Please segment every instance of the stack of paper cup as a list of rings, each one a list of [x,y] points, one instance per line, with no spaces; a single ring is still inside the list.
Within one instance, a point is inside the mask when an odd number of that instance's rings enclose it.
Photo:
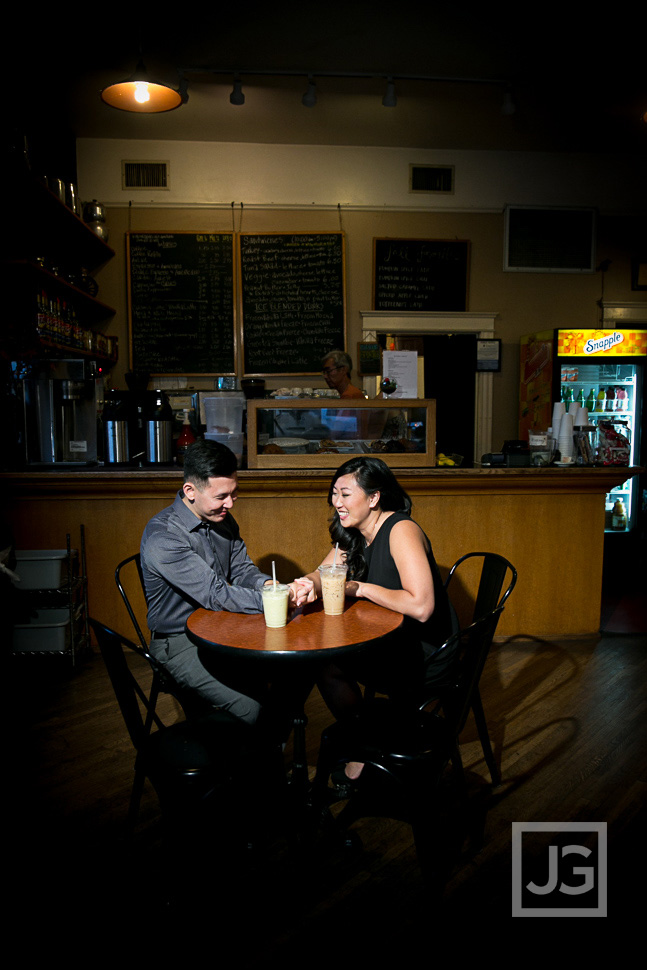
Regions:
[[[560,424],[562,416],[565,412],[565,403],[560,401],[554,403],[553,410],[552,423],[553,435],[557,440],[559,436]]]
[[[577,402],[572,402],[569,406],[569,408],[568,413],[572,415],[574,418],[581,405]]]
[[[586,408],[579,407],[574,417],[574,427],[584,427],[588,426],[589,422],[588,409]]]
[[[569,413],[562,416],[559,429],[558,446],[562,459],[572,458],[574,453],[573,430],[573,415]]]

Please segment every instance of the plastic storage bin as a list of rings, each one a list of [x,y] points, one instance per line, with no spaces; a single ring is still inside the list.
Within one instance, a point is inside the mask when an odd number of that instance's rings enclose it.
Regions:
[[[206,432],[204,436],[205,440],[215,441],[228,447],[237,457],[239,466],[242,460],[244,436],[242,433],[238,434],[217,433],[213,432]]]
[[[207,432],[212,433],[224,434],[228,433],[239,434],[243,432],[243,416],[246,406],[246,400],[242,392],[223,392],[217,396],[203,398],[206,428]]]
[[[25,624],[15,624],[13,632],[13,652],[63,652],[69,647],[69,638],[70,614],[68,609],[44,609],[35,611],[29,623]]]
[[[19,590],[58,589],[68,582],[67,567],[67,549],[50,549],[48,550],[16,550],[16,567],[15,571],[20,577],[21,582],[15,584]],[[74,560],[77,556],[77,551],[73,549],[70,554]]]

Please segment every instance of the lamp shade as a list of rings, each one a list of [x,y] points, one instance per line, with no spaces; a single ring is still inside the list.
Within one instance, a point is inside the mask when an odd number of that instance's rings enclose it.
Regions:
[[[121,110],[140,113],[154,113],[163,112],[175,109],[184,102],[180,93],[168,85],[149,79],[144,64],[140,61],[134,73],[129,79],[110,85],[101,91],[101,99],[107,104]]]

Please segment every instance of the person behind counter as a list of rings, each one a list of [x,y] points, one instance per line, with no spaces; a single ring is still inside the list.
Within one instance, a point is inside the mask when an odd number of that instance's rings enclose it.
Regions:
[[[334,716],[339,718],[358,712],[363,697],[358,682],[374,687],[405,706],[416,698],[421,689],[444,683],[455,659],[444,651],[434,660],[439,648],[452,633],[451,608],[427,536],[410,517],[411,500],[386,464],[377,457],[361,456],[349,460],[335,472],[327,500],[334,510],[329,531],[333,544],[338,543],[348,568],[347,596],[363,598],[405,615],[404,625],[384,644],[338,666],[327,666],[318,682],[320,692]],[[351,762],[332,775],[338,786],[350,786],[360,775],[363,764]],[[322,595],[319,573],[315,571],[302,578],[307,583],[313,582],[317,595]],[[323,563],[332,563],[336,550],[332,549]]]
[[[352,359],[348,354],[340,350],[332,350],[322,360],[322,372],[328,387],[338,391],[341,398],[364,398],[364,393],[351,383]]]
[[[250,559],[231,510],[238,497],[237,464],[235,455],[225,446],[215,442],[200,440],[188,448],[185,458],[183,487],[172,504],[153,517],[145,528],[141,543],[141,561],[148,607],[148,625],[153,634],[149,650],[179,685],[190,688],[214,707],[224,708],[251,725],[257,721],[261,708],[261,701],[218,681],[201,663],[197,648],[185,634],[185,622],[197,607],[245,613],[263,612],[260,588],[272,581],[272,577],[261,572]],[[295,582],[290,585],[290,603],[296,606],[313,597],[312,587]]]

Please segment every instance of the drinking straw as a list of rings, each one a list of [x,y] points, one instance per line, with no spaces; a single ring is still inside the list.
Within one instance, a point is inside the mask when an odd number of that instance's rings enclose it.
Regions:
[[[275,561],[272,561],[272,568],[273,584],[276,589],[277,582],[276,575]]]
[[[336,565],[336,561],[338,550],[338,543],[337,541],[335,548],[334,558],[333,563],[333,567],[334,569]]]

